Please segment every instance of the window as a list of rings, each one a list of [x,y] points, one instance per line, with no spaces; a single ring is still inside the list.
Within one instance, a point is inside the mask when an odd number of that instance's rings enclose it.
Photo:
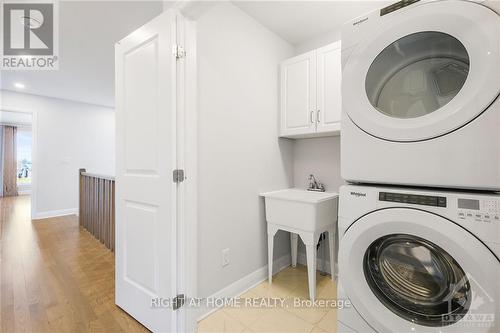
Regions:
[[[17,181],[18,187],[27,186],[31,185],[32,163],[32,134],[30,129],[18,128],[17,135]]]

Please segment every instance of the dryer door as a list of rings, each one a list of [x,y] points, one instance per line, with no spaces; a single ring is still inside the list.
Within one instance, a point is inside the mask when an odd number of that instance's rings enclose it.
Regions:
[[[410,208],[390,208],[376,211],[364,216],[351,225],[341,240],[339,256],[340,272],[343,286],[354,307],[371,327],[380,332],[437,332],[437,328],[442,332],[488,332],[495,323],[495,314],[498,322],[500,304],[496,301],[500,296],[498,280],[500,273],[500,262],[487,247],[471,234],[451,221],[432,213]]]
[[[418,4],[381,18],[382,25],[369,38],[360,42],[349,58],[344,69],[342,88],[343,110],[358,127],[369,134],[382,139],[401,142],[411,142],[431,139],[448,133],[465,125],[483,112],[498,96],[500,89],[500,17],[493,11],[482,5],[466,1],[438,1]]]

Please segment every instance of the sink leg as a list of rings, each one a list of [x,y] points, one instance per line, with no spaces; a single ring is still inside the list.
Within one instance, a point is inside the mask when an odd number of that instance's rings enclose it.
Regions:
[[[290,232],[291,248],[292,266],[292,267],[296,267],[297,263],[297,254],[298,238],[298,234]]]
[[[332,227],[328,229],[329,241],[329,248],[331,275],[332,281],[335,280],[336,275],[335,262],[336,243],[335,238],[336,237],[335,233],[335,229],[336,228]]]
[[[272,283],[273,269],[273,252],[274,238],[274,234],[268,234],[268,279],[269,283]]]
[[[312,243],[314,244],[306,244],[306,250],[307,262],[308,274],[309,296],[311,301],[314,301],[316,296],[316,244]]]

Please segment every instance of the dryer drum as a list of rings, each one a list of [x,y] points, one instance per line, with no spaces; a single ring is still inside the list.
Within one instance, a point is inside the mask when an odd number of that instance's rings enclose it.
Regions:
[[[435,327],[446,326],[458,321],[467,313],[472,300],[472,295],[469,281],[465,273],[458,263],[444,250],[438,246],[424,239],[415,236],[404,234],[392,234],[380,238],[373,242],[366,251],[364,259],[364,273],[370,289],[383,304],[394,313],[404,319],[421,325]]]
[[[452,36],[441,32],[427,31],[412,34],[399,39],[388,46],[377,56],[371,65],[366,76],[365,87],[369,101],[378,111],[390,117],[404,119],[409,119],[424,116],[441,108],[452,100],[459,92],[464,85],[469,72],[469,57],[466,49],[460,41]]]

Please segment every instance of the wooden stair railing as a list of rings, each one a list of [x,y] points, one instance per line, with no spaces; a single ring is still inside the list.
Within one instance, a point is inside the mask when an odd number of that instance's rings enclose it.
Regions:
[[[114,177],[95,174],[87,173],[85,169],[79,169],[79,224],[89,232],[109,249],[114,252],[115,242],[115,182]]]

